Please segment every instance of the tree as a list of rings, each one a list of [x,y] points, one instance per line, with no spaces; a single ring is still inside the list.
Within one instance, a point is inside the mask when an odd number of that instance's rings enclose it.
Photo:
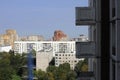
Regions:
[[[57,69],[58,68],[52,65],[49,65],[47,68],[47,72],[52,72],[52,73],[56,72]]]
[[[70,64],[68,63],[62,63],[64,64],[60,64],[56,71],[56,73],[54,73],[55,79],[56,80],[67,80],[67,75],[70,70]]]
[[[76,80],[77,74],[76,75],[75,71],[71,70],[67,73],[67,80]]]
[[[35,76],[36,76],[38,80],[44,80],[45,78],[46,73],[40,69],[36,71],[35,72]]]
[[[80,73],[81,72],[87,72],[88,70],[88,59],[83,59],[85,60],[80,61],[76,64],[75,69],[74,69],[78,76]]]
[[[12,75],[11,77],[11,75],[15,74],[15,70],[11,67],[10,62],[10,54],[6,53],[7,52],[4,52],[0,53],[0,80],[11,80]]]
[[[45,80],[54,80],[54,76],[52,72],[47,72],[45,75]]]
[[[70,71],[70,64],[68,63],[64,63],[59,65],[59,69],[61,69],[67,72]]]
[[[19,77],[21,76],[16,75],[12,75],[12,80],[23,80]]]
[[[32,51],[33,56],[36,56],[36,52],[33,48]]]
[[[14,52],[12,51],[8,52],[10,53],[5,52],[1,52],[0,55],[0,80],[11,80],[15,78],[13,78],[14,76],[12,75],[16,75],[17,76],[21,74],[21,68],[23,65],[24,63],[25,65],[25,57],[19,54],[14,54]]]

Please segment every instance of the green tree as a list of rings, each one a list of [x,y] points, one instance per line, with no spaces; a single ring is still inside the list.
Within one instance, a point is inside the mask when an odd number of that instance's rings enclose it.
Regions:
[[[59,69],[61,69],[67,72],[70,71],[70,64],[68,63],[64,63],[59,65]]]
[[[54,80],[54,76],[52,72],[47,72],[45,75],[45,80]]]
[[[57,67],[55,74],[54,72],[55,80],[67,80],[67,75],[70,70],[70,64],[68,63],[62,63],[64,64],[60,64],[58,68]]]
[[[45,77],[46,73],[40,69],[36,71],[35,72],[35,76],[36,76],[38,80],[45,80]]]
[[[0,80],[11,80],[12,75],[11,77],[11,75],[15,74],[15,70],[11,67],[10,62],[10,54],[6,53],[7,52],[4,52],[0,53]]]
[[[57,68],[56,66],[50,65],[47,67],[47,72],[52,72],[52,73],[56,72]]]
[[[14,52],[12,51],[8,52],[10,53],[5,52],[1,52],[0,55],[0,80],[12,80],[13,76],[14,75],[18,75],[23,74],[21,72],[21,68],[23,65],[24,63],[25,65],[25,57],[22,55],[18,54],[14,54]]]
[[[71,70],[67,73],[67,80],[76,80],[77,75],[75,71]]]
[[[74,71],[75,69],[75,71],[77,74],[78,76],[80,73],[81,72],[87,72],[88,70],[88,59],[86,59],[79,61],[76,65]]]
[[[19,77],[21,76],[16,75],[12,75],[12,80],[23,80]]]
[[[36,56],[36,52],[33,48],[32,51],[33,56]]]

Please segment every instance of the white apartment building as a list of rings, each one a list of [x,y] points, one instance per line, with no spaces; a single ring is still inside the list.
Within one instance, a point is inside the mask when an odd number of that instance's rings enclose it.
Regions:
[[[12,50],[12,46],[0,46],[0,52],[10,52],[8,51]]]
[[[78,59],[80,58],[76,58],[76,54],[66,53],[55,53],[55,66],[59,66],[61,64],[65,63],[69,63],[72,70],[74,70],[75,66],[80,60],[84,60],[84,58]]]
[[[20,53],[20,54],[24,53],[28,53],[29,45],[32,45],[33,49],[37,52],[43,51],[46,52],[52,51],[53,53],[53,55],[54,57],[55,53],[71,53],[75,54],[75,41],[15,41],[14,44],[15,47],[14,48],[15,53]]]

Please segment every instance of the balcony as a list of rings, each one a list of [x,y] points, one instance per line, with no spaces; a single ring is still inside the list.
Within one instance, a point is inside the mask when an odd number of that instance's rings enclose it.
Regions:
[[[79,58],[91,58],[96,57],[95,52],[95,42],[90,42],[92,41],[88,42],[76,42],[76,57]]]
[[[95,9],[92,7],[76,7],[76,23],[77,27],[79,25],[94,25],[95,23]]]

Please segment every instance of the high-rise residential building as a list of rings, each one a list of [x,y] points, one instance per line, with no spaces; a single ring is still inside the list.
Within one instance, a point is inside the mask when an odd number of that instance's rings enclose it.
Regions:
[[[65,34],[60,30],[57,30],[54,32],[53,41],[68,41],[68,36]]]
[[[0,36],[0,46],[3,46],[4,45],[4,41],[2,33]]]
[[[120,80],[120,53],[120,30],[120,13],[120,0],[89,0],[89,6],[87,7],[77,7],[76,10],[76,25],[90,25],[89,30],[89,32],[90,40],[95,42],[96,44],[96,54],[95,58],[90,61],[92,61],[91,70],[92,68],[95,74],[95,80]],[[87,14],[84,14],[85,13]]]
[[[54,54],[58,52],[67,53],[75,53],[75,41],[15,41],[14,44],[14,50],[16,53],[20,53],[20,54],[24,53],[28,53],[28,48],[30,43],[31,44],[33,48],[36,52],[38,52],[42,50],[44,50],[46,52],[50,50],[54,51],[53,52],[53,55],[56,55]]]
[[[44,41],[44,37],[40,35],[31,35],[27,36],[19,37],[19,41]]]
[[[10,29],[6,30],[6,33],[5,34],[1,34],[0,37],[0,46],[8,46],[8,45],[12,46],[13,49],[14,45],[14,40],[15,42],[18,38],[17,32],[15,30]]]
[[[30,41],[43,41],[44,40],[43,36],[39,35],[29,35],[31,36],[27,36],[27,40]]]

